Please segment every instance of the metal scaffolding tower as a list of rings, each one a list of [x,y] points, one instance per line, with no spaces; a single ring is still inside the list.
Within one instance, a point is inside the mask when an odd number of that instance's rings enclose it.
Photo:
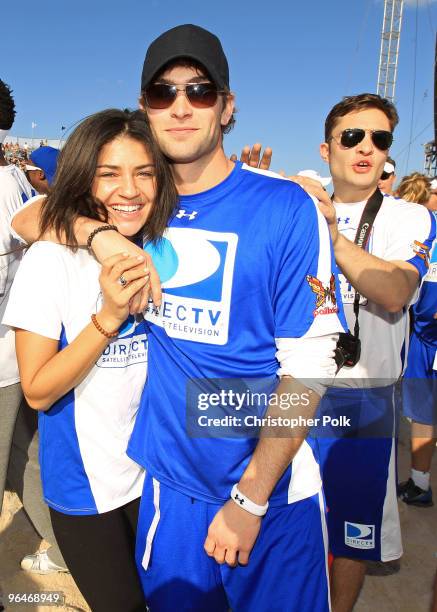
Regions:
[[[424,145],[425,158],[424,169],[424,174],[429,177],[432,178],[436,177],[437,173],[437,152],[435,142],[431,141]]]
[[[385,0],[384,7],[384,13],[378,74],[377,93],[381,96],[387,98],[392,101],[394,100],[397,72],[397,67],[404,0]]]
[[[436,37],[435,51],[434,74],[434,141],[427,142],[424,146],[425,161],[424,162],[424,174],[432,178],[437,177],[437,145],[436,147],[437,139],[437,34]]]

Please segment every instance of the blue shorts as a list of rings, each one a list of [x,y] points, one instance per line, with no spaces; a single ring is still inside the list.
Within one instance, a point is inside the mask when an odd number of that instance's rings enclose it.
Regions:
[[[433,369],[434,360],[436,355],[436,347],[432,347],[422,342],[418,336],[413,333],[411,337],[408,358],[408,363],[402,384],[402,391],[403,411],[404,415],[419,423],[429,425],[437,425],[437,371]]]
[[[399,558],[402,554],[400,526],[396,492],[395,456],[396,452],[395,427],[395,411],[393,387],[385,387],[377,389],[329,389],[319,407],[317,417],[330,416],[339,420],[340,416],[350,416],[351,425],[343,427],[331,427],[327,432],[319,428],[311,432],[312,437],[317,435],[320,455],[320,464],[328,512],[327,517],[330,550],[334,556],[366,560],[378,560],[387,561]],[[390,437],[385,437],[391,431]]]
[[[136,561],[142,584],[151,612],[174,612],[174,610],[196,612],[227,612],[229,608],[243,612],[285,611],[290,612],[324,612],[330,610],[327,562],[327,537],[322,493],[287,506],[270,508],[262,521],[260,533],[251,554],[248,566],[231,568],[225,564],[220,565],[206,554],[203,547],[209,525],[221,506],[194,499],[164,485],[147,475],[145,481],[140,510],[137,534]]]

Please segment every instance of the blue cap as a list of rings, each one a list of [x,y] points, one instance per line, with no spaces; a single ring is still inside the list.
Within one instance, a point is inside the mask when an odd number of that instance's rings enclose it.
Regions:
[[[34,165],[44,171],[46,178],[50,186],[52,184],[57,168],[57,162],[60,150],[49,146],[42,146],[32,152],[29,157]]]

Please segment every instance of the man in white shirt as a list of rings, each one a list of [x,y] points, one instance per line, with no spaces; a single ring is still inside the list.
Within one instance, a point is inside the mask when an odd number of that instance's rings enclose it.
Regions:
[[[399,558],[402,553],[395,481],[395,430],[393,385],[402,371],[402,351],[407,329],[406,309],[426,270],[429,251],[435,232],[435,224],[426,208],[382,195],[377,188],[392,140],[392,133],[398,121],[396,109],[389,101],[372,94],[346,97],[330,111],[325,124],[325,142],[320,145],[321,157],[329,164],[334,188],[333,204],[321,185],[298,177],[292,177],[318,196],[330,228],[336,261],[340,269],[341,291],[348,325],[354,336],[344,336],[344,347],[349,354],[349,367],[341,368],[332,387],[319,405],[321,415],[350,418],[351,424],[343,428],[319,428],[317,432],[321,453],[323,479],[328,509],[328,526],[330,547],[335,557],[331,574],[332,603],[334,612],[347,612],[353,609],[364,580],[366,560],[390,561]],[[379,206],[369,234],[363,212],[370,199]],[[356,291],[359,295],[358,316],[361,357],[356,349],[358,342],[354,304]],[[367,236],[362,249],[354,241],[357,235]]]
[[[35,416],[26,406],[20,407],[23,398],[15,354],[14,333],[10,328],[0,324],[0,413],[1,417],[0,438],[0,512],[2,505],[4,491],[7,479],[20,496],[27,514],[39,535],[53,544],[50,550],[51,558],[44,552],[26,556],[22,562],[22,568],[40,573],[49,573],[53,571],[66,571],[62,556],[56,544],[50,521],[48,510],[42,499],[38,457],[38,441]],[[22,171],[12,164],[8,165],[0,148],[0,251],[1,255],[0,276],[0,322],[6,307],[10,289],[22,255],[22,248],[11,234],[9,227],[11,217],[27,200],[36,194]],[[8,85],[0,80],[0,146],[14,122],[15,104]]]

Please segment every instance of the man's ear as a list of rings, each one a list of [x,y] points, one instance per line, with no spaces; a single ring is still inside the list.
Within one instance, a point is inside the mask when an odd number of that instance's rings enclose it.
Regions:
[[[323,143],[321,143],[319,149],[321,157],[326,163],[329,163],[329,144],[325,142]]]
[[[38,172],[38,179],[42,181],[46,179],[46,176],[43,170],[41,169],[39,169]]]
[[[234,93],[230,92],[224,96],[225,101],[223,110],[221,116],[221,125],[226,126],[229,122],[235,109],[235,97]]]
[[[141,94],[138,100],[139,108],[143,111],[145,112],[146,110],[143,97]]]

